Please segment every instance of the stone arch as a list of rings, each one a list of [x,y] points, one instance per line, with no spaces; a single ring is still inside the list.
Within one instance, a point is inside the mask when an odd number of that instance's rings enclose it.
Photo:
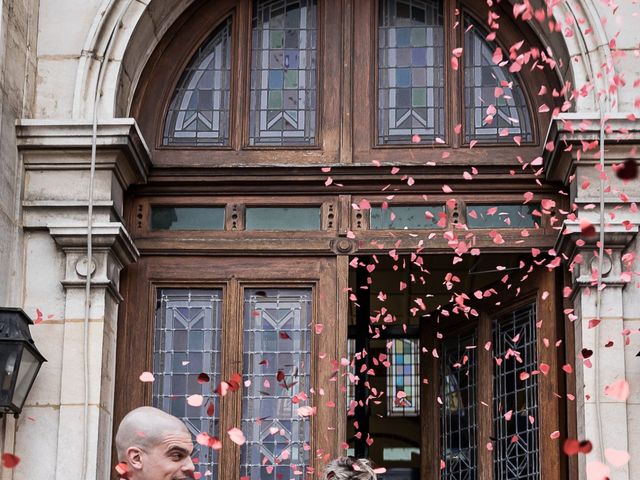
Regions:
[[[75,119],[91,118],[100,76],[103,78],[98,99],[98,117],[103,118],[128,117],[137,83],[147,61],[165,33],[187,8],[199,0],[104,0],[92,24],[83,49],[77,73],[74,93],[73,114]],[[552,33],[534,19],[529,23],[542,42],[559,62],[557,72],[562,81],[571,81],[573,86],[594,85],[585,95],[578,98],[574,110],[579,111],[597,111],[599,107],[597,91],[606,91],[609,80],[615,73],[606,33],[598,20],[597,7],[593,0],[558,0],[552,8],[553,17],[562,24],[562,33]],[[612,91],[607,110],[615,112],[617,103],[616,93]],[[529,3],[533,9],[547,8],[542,0],[533,0]],[[603,72],[602,65],[609,66],[599,79],[595,72]]]

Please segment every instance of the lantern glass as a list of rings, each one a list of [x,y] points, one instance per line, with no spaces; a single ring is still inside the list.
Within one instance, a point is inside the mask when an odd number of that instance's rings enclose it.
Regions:
[[[17,376],[13,403],[20,411],[24,404],[27,395],[40,367],[40,363],[34,354],[30,350],[29,348],[23,348],[23,351]]]
[[[13,402],[13,393],[18,365],[17,364],[22,345],[15,342],[0,342],[0,373],[0,408],[7,408],[11,406]]]

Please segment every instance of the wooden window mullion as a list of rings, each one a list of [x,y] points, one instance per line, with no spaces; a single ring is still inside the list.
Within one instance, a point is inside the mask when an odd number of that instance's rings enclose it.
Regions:
[[[484,348],[487,342],[492,342],[492,323],[491,318],[486,312],[482,312],[478,323],[476,357],[478,373],[476,409],[476,417],[478,422],[477,433],[477,446],[478,478],[487,479],[493,478],[493,453],[487,447],[493,436],[493,397],[494,381],[492,348],[488,350]]]
[[[440,444],[441,433],[440,428],[440,406],[438,402],[440,379],[438,360],[432,356],[432,350],[438,346],[435,328],[431,324],[426,328],[421,328],[421,346],[429,350],[425,354],[421,348],[421,360],[421,412],[420,417],[422,434],[421,441],[421,478],[440,479],[440,463],[441,459]]]
[[[235,43],[234,54],[234,64],[233,85],[235,85],[235,93],[232,97],[232,146],[234,150],[240,150],[247,143],[249,119],[250,77],[251,42],[252,6],[252,0],[239,0],[234,27],[237,33],[234,37]]]
[[[558,357],[558,349],[553,346],[556,340],[556,327],[557,317],[555,271],[546,271],[536,272],[539,277],[536,308],[538,363],[546,363],[549,367],[548,375],[540,374],[538,378],[538,414],[540,451],[539,457],[541,478],[552,480],[559,480],[562,476],[561,459],[561,441],[549,438],[553,431],[564,431],[560,423],[559,410],[560,399],[555,395],[559,391],[558,378],[561,373]],[[545,346],[545,339],[551,342],[549,347]]]
[[[230,279],[225,290],[223,319],[222,365],[222,375],[223,381],[228,381],[234,373],[242,373],[242,355],[243,315],[242,289],[237,279]],[[239,478],[240,450],[234,443],[229,441],[226,432],[231,428],[241,426],[241,392],[234,392],[221,397],[221,406],[219,435],[223,446],[220,452],[220,478]]]
[[[461,135],[455,133],[455,126],[461,124],[461,113],[464,107],[464,103],[461,77],[464,73],[464,50],[462,57],[457,59],[458,63],[458,67],[455,71],[452,66],[453,50],[463,46],[462,40],[464,31],[460,13],[460,6],[458,0],[446,0],[444,5],[445,37],[445,50],[444,54],[445,72],[445,105],[449,106],[445,112],[446,137],[445,141],[453,148],[459,148]]]

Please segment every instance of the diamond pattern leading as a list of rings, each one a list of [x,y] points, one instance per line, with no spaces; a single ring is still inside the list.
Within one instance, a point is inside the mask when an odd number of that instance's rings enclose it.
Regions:
[[[194,439],[199,433],[206,432],[213,436],[218,436],[218,417],[205,414],[209,401],[214,404],[214,412],[218,412],[218,401],[213,390],[221,381],[220,368],[221,324],[222,298],[220,290],[180,289],[163,289],[158,291],[154,345],[154,374],[156,379],[153,385],[153,405],[183,419]],[[195,448],[193,456],[199,458],[201,467],[212,472],[215,479],[218,470],[217,455],[211,450],[194,443]],[[206,403],[201,407],[192,407],[187,404],[186,397],[195,394],[202,394]],[[200,384],[197,377],[202,373],[208,374],[210,381]]]
[[[310,418],[298,415],[298,407],[309,404],[303,400],[296,403],[293,399],[300,394],[308,394],[310,386],[311,336],[311,289],[247,289],[244,295],[244,356],[243,371],[244,379],[252,382],[243,389],[242,414],[242,429],[248,439],[241,449],[241,462],[240,475],[256,479],[302,478],[310,461],[307,445],[310,440]]]
[[[520,380],[520,373],[537,370],[537,354],[535,320],[535,303],[516,311],[508,316],[494,321],[494,353],[497,358],[503,358],[502,365],[494,365],[494,427],[496,442],[494,449],[494,478],[498,480],[510,480],[516,478],[522,480],[534,480],[540,479],[538,416],[538,399],[537,376],[533,375],[525,380]],[[508,421],[504,415],[511,411],[511,417]]]
[[[441,478],[449,480],[468,480],[475,479],[477,474],[476,401],[476,372],[475,349],[466,347],[476,346],[476,335],[468,335],[464,337],[457,335],[452,335],[447,338],[442,347],[441,365],[440,372],[441,379],[440,388],[442,401],[441,414],[441,454],[445,464],[441,472]]]

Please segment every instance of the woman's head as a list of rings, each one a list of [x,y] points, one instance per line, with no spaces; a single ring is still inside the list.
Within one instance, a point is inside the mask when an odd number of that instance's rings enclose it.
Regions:
[[[373,469],[369,460],[365,459],[355,459],[348,457],[339,457],[328,464],[324,472],[323,480],[377,480],[377,476]]]

